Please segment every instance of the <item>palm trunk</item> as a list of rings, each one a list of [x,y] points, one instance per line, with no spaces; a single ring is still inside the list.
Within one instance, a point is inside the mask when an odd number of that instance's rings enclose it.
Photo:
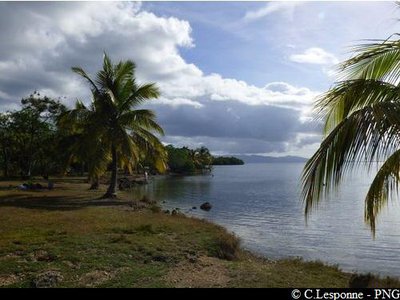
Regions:
[[[92,181],[91,185],[89,189],[90,190],[97,190],[99,187],[99,179],[97,175]]]
[[[85,167],[84,162],[81,162],[80,171],[80,176],[83,176],[84,174],[84,169]]]
[[[112,146],[112,164],[111,166],[112,170],[111,177],[111,181],[107,191],[103,196],[102,198],[116,198],[117,180],[117,166],[118,168],[117,161],[117,153],[115,147],[116,146]]]

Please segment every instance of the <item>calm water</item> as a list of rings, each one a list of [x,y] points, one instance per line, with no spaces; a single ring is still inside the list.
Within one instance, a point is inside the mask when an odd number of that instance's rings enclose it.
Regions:
[[[321,260],[328,263],[337,264],[344,270],[378,273],[384,275],[400,275],[400,207],[394,203],[382,213],[378,222],[376,239],[373,240],[369,229],[363,222],[364,197],[372,178],[362,171],[359,176],[347,177],[338,194],[332,196],[328,202],[323,203],[317,211],[313,213],[307,225],[305,223],[302,204],[299,199],[299,178],[303,165],[298,163],[274,163],[270,164],[248,164],[241,166],[219,166],[214,168],[212,176],[199,176],[155,178],[152,183],[144,187],[142,192],[159,201],[166,201],[163,205],[167,208],[180,208],[184,213],[207,219],[224,226],[238,235],[242,240],[243,247],[271,258],[296,257],[298,256],[308,260]],[[193,205],[198,207],[205,201],[212,203],[213,207],[211,211],[192,210]]]

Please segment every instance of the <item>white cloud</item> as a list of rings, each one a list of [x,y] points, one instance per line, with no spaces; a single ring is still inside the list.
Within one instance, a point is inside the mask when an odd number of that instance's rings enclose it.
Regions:
[[[25,41],[25,45],[18,45],[18,54],[8,50],[4,60],[0,60],[0,89],[3,89],[1,82],[7,83],[8,78],[18,78],[20,84],[26,80],[25,93],[30,92],[34,89],[43,91],[50,95],[71,96],[75,99],[88,97],[88,92],[84,82],[69,70],[71,66],[80,65],[91,72],[99,68],[102,51],[109,51],[113,59],[133,59],[138,66],[137,73],[138,80],[142,82],[148,81],[157,82],[164,97],[156,103],[172,106],[188,105],[198,108],[202,108],[201,99],[208,99],[216,101],[236,101],[250,105],[269,105],[302,109],[310,104],[317,93],[303,87],[294,87],[287,83],[270,83],[263,87],[258,87],[233,78],[225,78],[218,74],[204,74],[196,65],[186,62],[178,52],[181,47],[194,47],[194,42],[191,36],[191,27],[189,22],[172,17],[159,17],[152,13],[140,10],[139,4],[127,2],[92,3],[85,2],[81,3],[52,4],[48,10],[38,5],[32,6],[32,11],[23,18],[31,26],[16,28],[20,34],[0,33],[1,40],[7,40],[12,44],[17,44],[21,40]],[[275,11],[287,6],[285,2],[268,3],[269,10]],[[29,74],[29,70],[35,70],[35,81]],[[288,3],[292,6],[297,3]]]
[[[158,104],[167,105],[173,107],[177,107],[185,105],[188,106],[192,106],[195,108],[201,108],[204,106],[201,103],[193,100],[182,98],[176,98],[170,99],[162,97],[159,98],[155,100],[154,100],[153,104]]]
[[[303,87],[296,87],[284,82],[275,82],[269,83],[263,87],[258,87],[239,80],[223,78],[217,74],[213,74],[204,78],[206,82],[210,99],[217,101],[223,101],[232,100],[241,102],[250,105],[270,105],[282,107],[287,107],[295,109],[303,109],[304,106],[308,106],[312,103],[314,99],[319,93]]]
[[[251,106],[252,111],[261,111],[257,106],[262,106],[263,111],[271,111],[273,107],[288,108],[293,112],[289,120],[300,118],[309,108],[317,92],[304,87],[297,87],[285,82],[273,82],[259,87],[234,78],[226,78],[216,73],[206,74],[196,65],[186,61],[180,54],[181,48],[190,48],[195,47],[189,22],[172,17],[161,17],[149,12],[140,10],[138,6],[129,2],[91,3],[73,2],[75,3],[36,3],[29,6],[0,4],[0,27],[6,29],[0,32],[0,39],[8,41],[0,46],[0,110],[10,106],[13,98],[15,102],[35,90],[52,97],[67,96],[69,105],[77,98],[90,100],[90,91],[85,81],[69,70],[73,66],[81,66],[92,74],[100,68],[103,51],[107,51],[113,60],[132,59],[137,65],[137,77],[139,82],[156,82],[160,88],[162,97],[152,102],[160,111],[184,109],[191,109],[193,113],[189,118],[196,119],[206,108],[210,111],[218,105],[222,106],[231,101],[241,105],[243,112]],[[231,127],[222,132],[220,136],[232,135],[229,140],[219,143],[218,138],[214,139],[215,148],[230,147],[230,151],[237,151],[245,143],[236,141]],[[280,141],[272,148],[267,140],[259,143],[258,149],[282,150]],[[236,123],[241,121],[237,110],[225,110]],[[205,127],[209,124],[199,119],[197,128]],[[249,132],[243,135],[254,134],[253,122]],[[265,132],[264,126],[258,126],[258,131]],[[18,14],[20,22],[16,22],[14,14]],[[254,115],[245,118],[253,121]],[[218,125],[225,121],[218,118]],[[244,127],[239,123],[238,128]]]
[[[263,18],[271,14],[278,12],[286,12],[293,13],[293,11],[294,7],[300,4],[302,2],[296,2],[292,1],[288,2],[281,1],[278,1],[274,2],[270,2],[266,4],[261,8],[257,10],[251,11],[246,12],[245,17],[244,15],[243,21],[248,22],[255,21],[259,19]]]
[[[311,48],[306,49],[303,53],[298,54],[294,54],[289,57],[290,60],[299,63],[317,64],[322,65],[336,64],[340,61],[336,58],[336,56],[331,53],[328,52],[321,48],[315,47]]]

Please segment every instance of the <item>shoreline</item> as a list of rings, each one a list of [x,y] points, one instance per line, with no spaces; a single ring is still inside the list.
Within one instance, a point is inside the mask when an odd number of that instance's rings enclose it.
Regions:
[[[347,272],[375,273],[380,276],[400,277],[400,273],[395,264],[398,251],[396,244],[398,239],[395,235],[391,235],[389,228],[395,229],[394,217],[387,219],[377,231],[377,240],[373,239],[360,216],[362,209],[357,201],[347,201],[345,192],[332,202],[332,211],[339,215],[342,221],[335,223],[335,217],[330,217],[329,210],[323,207],[313,215],[308,226],[304,226],[304,217],[301,205],[295,197],[295,193],[283,192],[285,196],[277,195],[277,199],[282,198],[283,204],[261,193],[261,198],[255,184],[254,197],[245,198],[246,194],[251,195],[253,186],[249,186],[250,190],[246,190],[246,184],[239,185],[242,189],[238,189],[228,176],[235,173],[237,169],[232,171],[216,171],[215,179],[189,178],[182,181],[174,181],[167,183],[169,187],[164,189],[164,183],[160,183],[154,198],[168,200],[165,207],[169,209],[179,207],[185,214],[211,220],[226,227],[232,231],[240,233],[247,249],[275,259],[302,256],[306,261],[321,260],[332,265],[339,264],[341,268]],[[199,205],[204,201],[209,201],[216,206],[209,213],[198,210]],[[235,182],[252,182],[252,179],[246,180],[242,175],[233,177]],[[266,187],[264,193],[272,193],[276,190],[280,193],[280,189],[275,189]],[[345,208],[350,207],[354,209],[342,211],[340,206],[335,203],[342,203]],[[203,190],[197,189],[196,184],[204,184]],[[173,192],[175,188],[180,191],[179,195]],[[197,210],[191,210],[192,206],[197,206]],[[361,197],[362,193],[354,192],[360,196],[357,200]],[[350,195],[354,196],[353,188]]]
[[[227,227],[214,221],[209,220],[190,213],[191,209],[187,208],[188,213],[184,211],[184,209],[179,208],[181,214],[188,218],[193,218],[198,220],[207,222],[216,226],[224,228],[228,233],[233,235],[237,237],[241,242],[240,247],[241,251],[246,252],[252,256],[269,261],[273,262],[284,261],[300,261],[306,263],[316,263],[321,264],[328,267],[337,268],[341,272],[353,275],[362,275],[360,276],[370,275],[377,278],[389,278],[400,281],[400,276],[388,274],[380,274],[380,273],[364,271],[352,269],[346,269],[339,265],[339,263],[332,263],[318,259],[307,259],[301,256],[292,255],[294,256],[276,257],[278,258],[271,257],[264,253],[250,248],[242,245],[242,238],[232,231]],[[161,208],[164,209],[164,207]]]
[[[55,180],[55,189],[51,191],[21,191],[8,189],[9,182],[0,182],[0,210],[3,217],[0,221],[0,287],[26,287],[53,284],[57,287],[344,287],[353,286],[394,287],[400,284],[397,278],[380,278],[341,271],[337,266],[328,265],[318,261],[305,261],[301,259],[285,259],[273,260],[245,249],[239,245],[237,238],[224,227],[213,222],[182,214],[166,215],[151,200],[144,198],[133,202],[128,193],[122,194],[119,200],[93,200],[104,191],[88,191],[88,184],[74,178],[69,181],[65,179]]]

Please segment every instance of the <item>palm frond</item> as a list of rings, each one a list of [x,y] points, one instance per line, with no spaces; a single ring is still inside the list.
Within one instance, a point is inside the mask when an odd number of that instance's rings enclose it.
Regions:
[[[155,120],[155,114],[152,110],[144,109],[139,110],[134,110],[127,112],[120,116],[120,122],[126,126],[130,129],[134,131],[138,128],[146,129],[147,130],[154,131],[162,135],[165,133],[162,128]]]
[[[91,86],[93,91],[99,92],[99,90],[95,83],[94,82],[87,74],[82,68],[78,67],[71,67],[72,71],[78,74],[84,78],[89,82]]]
[[[305,203],[305,211],[307,216],[311,212],[312,208],[316,207],[321,198],[327,196],[333,188],[338,186],[345,172],[359,166],[362,162],[371,164],[375,161],[387,157],[399,148],[400,144],[400,103],[378,103],[377,105],[365,107],[355,112],[346,118],[333,129],[328,136],[324,139],[316,153],[309,160],[304,168],[302,176],[302,198]]]
[[[134,62],[129,60],[126,61],[118,63],[115,68],[115,81],[124,83],[125,82],[132,79],[134,77],[134,73],[136,66]]]
[[[364,44],[354,47],[353,51],[358,54],[341,64],[340,68],[345,79],[372,79],[384,81],[394,84],[398,82],[400,74],[400,41],[387,39],[373,43]]]
[[[159,97],[160,96],[160,92],[157,86],[153,83],[148,83],[150,84],[147,84],[136,86],[131,96],[128,100],[124,107],[135,107],[151,99],[155,99]]]
[[[167,163],[167,152],[164,146],[156,136],[147,131],[142,129],[134,132],[131,135],[132,138],[141,150],[142,150],[144,155],[151,161],[152,161],[157,170],[162,173],[166,171],[167,166],[166,161]]]
[[[372,183],[371,184],[365,200],[365,221],[369,224],[373,234],[375,234],[376,224],[376,219],[379,213],[382,209],[387,203],[389,199],[396,191],[398,194],[398,190],[400,179],[400,150],[397,150],[386,160],[377,173]]]
[[[314,109],[317,120],[325,120],[324,134],[326,135],[345,118],[352,114],[354,111],[382,102],[400,101],[400,87],[392,85],[393,84],[371,79],[367,80],[361,79],[340,82],[326,93],[320,96],[315,105]]]

